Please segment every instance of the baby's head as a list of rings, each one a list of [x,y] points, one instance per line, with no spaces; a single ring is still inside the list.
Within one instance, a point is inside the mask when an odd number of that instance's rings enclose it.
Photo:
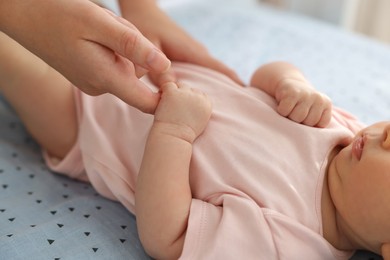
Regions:
[[[386,248],[390,249],[389,245],[381,247],[383,245],[390,244],[390,122],[381,122],[370,126],[360,131],[351,142],[348,146],[344,147],[333,159],[329,167],[328,178],[329,191],[337,213],[338,222],[342,222],[344,232],[355,246],[361,246],[366,249],[370,250],[379,254]]]

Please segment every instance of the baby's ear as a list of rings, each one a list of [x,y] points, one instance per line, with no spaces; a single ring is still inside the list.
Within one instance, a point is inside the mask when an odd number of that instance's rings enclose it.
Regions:
[[[388,241],[387,243],[383,243],[381,247],[381,254],[384,260],[390,260],[390,244]]]

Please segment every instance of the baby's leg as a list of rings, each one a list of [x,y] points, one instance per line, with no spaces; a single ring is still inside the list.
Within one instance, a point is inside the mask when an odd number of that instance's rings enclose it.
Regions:
[[[48,151],[48,153],[62,159],[75,143],[77,135],[77,119],[71,84],[61,75],[40,59],[0,31],[0,91],[13,107],[23,122],[30,133],[42,147]]]

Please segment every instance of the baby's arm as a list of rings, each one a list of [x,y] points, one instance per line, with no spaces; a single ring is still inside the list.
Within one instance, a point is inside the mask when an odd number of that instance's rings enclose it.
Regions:
[[[162,87],[161,99],[155,113],[155,119],[147,140],[143,159],[137,183],[136,194],[136,210],[138,230],[142,244],[150,256],[157,259],[178,259],[182,251],[192,197],[189,182],[189,168],[192,152],[192,143],[203,131],[206,126],[211,114],[211,103],[207,96],[199,91],[180,85],[169,83]]]
[[[298,69],[289,63],[281,62],[272,62],[261,67],[253,74],[251,81],[251,85],[264,91],[275,98],[278,103],[277,112],[282,115],[289,118],[294,121],[311,126],[326,127],[330,121],[331,118],[332,104],[329,98],[325,95],[315,90]]]

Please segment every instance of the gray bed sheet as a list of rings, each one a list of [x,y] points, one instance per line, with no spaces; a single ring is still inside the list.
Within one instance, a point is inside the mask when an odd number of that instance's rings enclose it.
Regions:
[[[336,105],[350,111],[367,124],[378,121],[389,119],[390,107],[390,47],[366,38],[308,18],[272,9],[251,0],[227,0],[223,1],[187,0],[185,1],[160,1],[161,5],[168,14],[196,38],[207,46],[211,53],[238,71],[239,75],[247,82],[256,66],[272,60],[285,60],[293,63],[303,70],[307,76],[316,87],[330,96]],[[89,184],[72,180],[50,172],[43,162],[39,148],[30,137],[13,111],[1,97],[0,99],[0,259],[150,259],[145,253],[139,241],[134,216],[118,203],[99,196]],[[382,259],[377,256],[366,252],[358,252],[352,259]]]

